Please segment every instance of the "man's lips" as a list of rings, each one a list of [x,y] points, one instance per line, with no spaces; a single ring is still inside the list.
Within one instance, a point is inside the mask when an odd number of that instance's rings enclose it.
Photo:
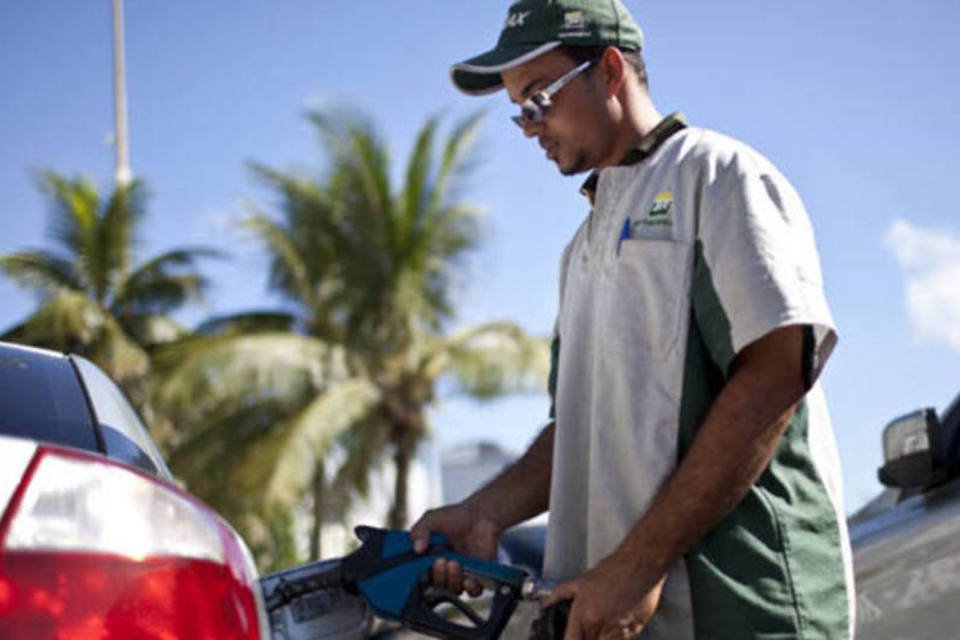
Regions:
[[[540,140],[539,145],[545,150],[547,158],[552,161],[556,156],[557,146],[548,141]]]

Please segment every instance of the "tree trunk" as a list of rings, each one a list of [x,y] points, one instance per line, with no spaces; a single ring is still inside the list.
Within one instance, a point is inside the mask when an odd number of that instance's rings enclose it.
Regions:
[[[395,450],[394,459],[396,471],[395,487],[393,505],[388,516],[388,527],[392,529],[401,529],[406,527],[408,522],[408,489],[409,469],[415,447],[415,438],[409,429],[398,427],[395,439]]]
[[[312,488],[312,495],[313,499],[312,512],[313,521],[310,542],[309,560],[312,562],[320,559],[322,550],[321,541],[323,523],[325,492],[325,472],[323,460],[319,459],[316,463]]]

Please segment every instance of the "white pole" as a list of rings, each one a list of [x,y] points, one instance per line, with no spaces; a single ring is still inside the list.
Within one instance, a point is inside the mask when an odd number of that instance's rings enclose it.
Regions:
[[[115,135],[116,182],[118,187],[126,186],[132,181],[132,175],[128,159],[125,75],[123,22],[123,7],[122,0],[113,0],[113,32]]]

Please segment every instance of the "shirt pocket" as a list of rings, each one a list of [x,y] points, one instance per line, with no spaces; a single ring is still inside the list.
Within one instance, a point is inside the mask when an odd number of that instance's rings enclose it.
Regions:
[[[603,277],[602,312],[602,346],[606,349],[664,361],[676,346],[681,325],[681,315],[686,297],[688,267],[691,253],[688,245],[668,240],[630,239],[620,243],[619,255],[613,258]]]

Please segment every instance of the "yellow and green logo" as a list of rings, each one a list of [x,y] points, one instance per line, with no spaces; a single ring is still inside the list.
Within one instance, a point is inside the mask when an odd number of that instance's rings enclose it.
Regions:
[[[652,218],[664,216],[668,215],[672,206],[673,198],[673,192],[662,192],[655,197],[652,207],[648,213],[648,217]]]
[[[673,192],[661,192],[655,198],[651,208],[645,217],[641,219],[636,223],[645,226],[672,226],[672,219],[669,215],[673,204]]]

